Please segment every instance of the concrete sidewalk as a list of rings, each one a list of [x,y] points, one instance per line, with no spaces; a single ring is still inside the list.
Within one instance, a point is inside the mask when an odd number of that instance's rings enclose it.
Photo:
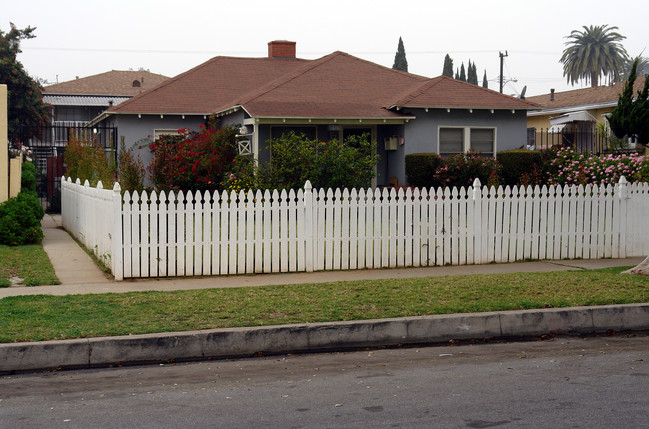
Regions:
[[[219,329],[197,331],[22,343],[0,344],[0,373],[58,368],[87,368],[100,366],[221,358],[245,357],[258,355],[355,349],[373,347],[440,343],[452,340],[506,338],[552,334],[583,334],[612,331],[649,331],[649,304],[618,305],[426,316],[342,322],[314,323],[262,327]],[[43,222],[45,237],[44,246],[63,285],[32,287],[0,288],[0,298],[19,295],[47,294],[58,295],[156,290],[165,291],[172,290],[229,287],[241,287],[373,279],[399,279],[413,277],[498,273],[563,271],[637,265],[643,258],[547,261],[501,264],[303,273],[185,278],[115,282],[105,277],[90,258],[65,231],[58,228],[57,217],[48,216]]]

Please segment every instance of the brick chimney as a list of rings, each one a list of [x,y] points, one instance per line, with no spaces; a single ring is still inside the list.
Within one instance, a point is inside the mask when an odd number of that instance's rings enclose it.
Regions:
[[[550,99],[550,101],[554,101],[555,91],[555,89],[553,88],[551,88]]]
[[[286,41],[272,41],[268,43],[268,58],[296,58],[296,42]]]

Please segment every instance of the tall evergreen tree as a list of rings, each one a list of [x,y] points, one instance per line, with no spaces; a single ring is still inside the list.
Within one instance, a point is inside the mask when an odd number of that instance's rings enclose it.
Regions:
[[[488,89],[488,82],[487,78],[486,69],[485,69],[483,77],[482,86],[483,87]]]
[[[46,124],[49,119],[49,110],[47,105],[42,102],[41,86],[27,74],[23,66],[17,59],[17,55],[21,52],[20,47],[21,40],[35,38],[34,32],[36,28],[17,29],[13,23],[10,23],[11,29],[6,33],[0,30],[0,83],[7,84],[8,94],[8,133],[9,141],[23,141],[37,134],[39,127]]]
[[[393,66],[392,68],[396,70],[407,72],[408,70],[408,65],[404,46],[401,36],[399,39],[397,52],[396,52]]]
[[[478,85],[477,69],[474,62],[473,64],[470,59],[469,62],[467,74],[467,82],[471,83],[475,85]]]
[[[459,80],[466,82],[467,80],[465,68],[464,64],[462,62],[459,76]]]
[[[626,136],[636,136],[638,143],[649,147],[649,77],[645,77],[645,81],[642,91],[638,91],[637,96],[634,101],[633,87],[637,76],[636,74],[639,58],[635,59],[622,93],[619,97],[617,106],[611,112],[607,119],[610,125],[611,129],[618,138],[622,138]]]
[[[449,54],[446,54],[443,67],[443,71],[442,75],[446,76],[453,77],[453,61]]]
[[[459,70],[456,69],[455,76],[453,77],[457,80],[459,80],[460,79]]]

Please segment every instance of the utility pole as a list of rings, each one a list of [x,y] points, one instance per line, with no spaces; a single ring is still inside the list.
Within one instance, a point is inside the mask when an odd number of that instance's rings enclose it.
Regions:
[[[503,69],[504,57],[508,57],[508,53],[506,50],[505,53],[499,52],[500,62],[500,75],[499,79],[500,83],[499,88],[500,86],[500,93],[503,93]]]

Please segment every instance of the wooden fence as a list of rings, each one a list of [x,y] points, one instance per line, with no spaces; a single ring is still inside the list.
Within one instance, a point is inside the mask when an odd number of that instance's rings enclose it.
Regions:
[[[63,225],[108,263],[117,279],[124,278],[265,273],[417,266],[477,264],[535,259],[616,258],[646,255],[649,251],[649,227],[642,217],[649,210],[649,184],[629,184],[623,179],[615,186],[591,186],[486,188],[476,181],[471,188],[421,189],[313,190],[309,183],[299,191],[220,193],[216,192],[120,193],[119,184],[112,190],[97,189],[63,180],[62,193]]]

